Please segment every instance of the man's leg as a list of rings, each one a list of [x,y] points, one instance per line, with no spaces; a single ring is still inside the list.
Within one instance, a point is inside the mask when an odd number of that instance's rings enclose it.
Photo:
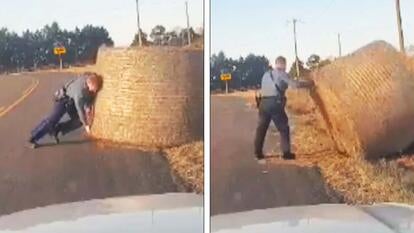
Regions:
[[[258,125],[256,131],[254,146],[255,146],[255,154],[258,159],[260,159],[264,158],[263,151],[263,147],[266,134],[271,120],[270,115],[266,113],[263,109],[259,109],[259,116]]]
[[[59,123],[57,127],[56,128],[58,134],[59,132],[63,135],[64,135],[81,127],[82,125],[82,124],[78,117],[74,117],[76,118],[70,118],[70,120],[63,122]]]
[[[55,103],[54,107],[51,114],[40,122],[32,131],[31,134],[30,142],[36,144],[38,140],[39,140],[53,129],[65,113],[65,107],[64,102],[60,101]]]
[[[285,111],[284,107],[280,106],[274,114],[272,115],[272,119],[274,123],[280,134],[281,142],[281,148],[283,153],[283,157],[286,159],[294,159],[294,155],[291,153],[290,136],[290,129],[287,115]]]
[[[82,124],[77,113],[76,107],[72,104],[67,104],[66,106],[66,110],[70,118],[68,121],[62,122],[57,125],[55,129],[55,135],[56,139],[59,132],[63,134],[61,135],[64,135],[81,127],[83,125]],[[57,141],[59,141],[58,138]]]

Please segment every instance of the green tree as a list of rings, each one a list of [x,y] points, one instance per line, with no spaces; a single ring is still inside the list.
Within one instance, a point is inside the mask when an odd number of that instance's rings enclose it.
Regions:
[[[240,57],[237,59],[227,58],[222,51],[217,54],[213,54],[210,59],[210,83],[211,89],[215,89],[219,88],[224,89],[224,83],[220,79],[220,74],[230,72],[232,75],[232,79],[230,82],[230,87],[235,88],[257,87],[261,83],[261,79],[264,73],[268,70],[269,66],[269,62],[267,58],[263,56],[257,56],[253,54],[249,54],[246,58]]]
[[[78,54],[81,60],[93,63],[96,61],[96,57],[99,47],[103,45],[108,46],[113,46],[113,42],[109,35],[108,31],[102,27],[95,27],[91,25],[86,25],[80,32],[80,42]]]
[[[321,60],[319,55],[313,54],[308,58],[308,59],[306,63],[306,64],[309,68],[311,70],[315,69],[319,67],[320,61]]]
[[[296,65],[296,61],[292,63],[291,67],[289,71],[289,73],[290,77],[295,78],[300,77],[298,76],[303,77],[307,76],[310,72],[310,70],[306,69],[304,66],[302,61],[301,60],[297,60],[299,65],[299,76],[297,73]]]
[[[151,44],[148,40],[147,35],[146,33],[141,30],[143,29],[140,29],[141,34],[141,38],[143,46],[147,46]],[[134,38],[131,44],[131,46],[137,46],[139,45],[139,41],[138,34],[137,32],[134,36]]]
[[[164,41],[165,34],[166,30],[164,26],[160,25],[157,25],[151,30],[150,37],[153,41],[153,44],[156,45],[163,45]]]
[[[62,30],[55,21],[50,25],[46,25],[41,29],[34,32],[27,30],[20,35],[9,31],[5,28],[0,29],[0,72],[21,70],[22,68],[28,69],[37,68],[40,66],[58,64],[58,59],[53,53],[54,47],[59,44],[66,47],[67,53],[64,57],[64,61],[69,64],[91,62],[95,60],[98,48],[103,44],[108,46],[112,46],[113,42],[105,28],[88,25],[81,30],[77,28],[74,31]]]

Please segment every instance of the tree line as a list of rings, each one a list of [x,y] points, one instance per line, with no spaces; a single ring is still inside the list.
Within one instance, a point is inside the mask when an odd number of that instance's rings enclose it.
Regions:
[[[240,57],[237,59],[230,58],[225,56],[224,52],[221,51],[217,54],[213,54],[210,59],[210,90],[225,90],[225,82],[221,81],[220,76],[224,73],[231,73],[232,78],[229,82],[229,87],[233,89],[237,89],[256,88],[260,87],[262,75],[271,68],[269,61],[265,56],[261,56],[250,54],[245,57]],[[305,77],[314,69],[319,68],[330,63],[330,60],[321,60],[320,56],[313,54],[306,60],[306,67],[302,60],[298,60],[300,76]],[[297,77],[296,61],[291,64],[289,71],[290,76],[294,78]]]
[[[191,41],[197,41],[203,38],[203,33],[197,34],[191,26],[188,31],[186,28],[177,28],[170,31],[167,31],[165,27],[161,25],[156,25],[151,31],[148,39],[148,34],[140,30],[141,38],[143,45],[148,46],[184,46],[189,44],[188,39],[188,34],[189,32]],[[136,33],[133,41],[131,46],[136,46],[139,42],[138,33]]]
[[[55,46],[62,45],[66,48],[67,53],[63,56],[66,65],[90,63],[95,61],[98,48],[102,45],[112,46],[113,42],[109,35],[108,31],[103,27],[87,25],[80,29],[77,27],[72,31],[61,29],[58,23],[54,22],[49,25],[45,25],[42,29],[34,31],[26,30],[20,35],[5,28],[0,28],[0,72],[12,72],[27,69],[29,70],[47,66],[53,66],[59,63],[58,57],[54,54],[53,50]]]
[[[65,66],[74,65],[92,64],[96,62],[97,51],[101,45],[111,46],[115,45],[106,28],[91,25],[87,25],[80,29],[77,27],[73,30],[62,29],[55,21],[53,23],[35,31],[26,30],[20,35],[5,28],[0,28],[0,73],[7,72],[16,72],[24,70],[33,70],[44,67],[56,67],[59,63],[59,59],[54,53],[54,48],[58,46],[64,46],[66,49],[66,54],[62,55]],[[142,32],[144,45],[150,46],[182,46],[188,44],[187,29],[178,29],[170,31],[166,31],[165,27],[161,25],[157,25],[152,29],[148,39],[146,33]],[[196,41],[204,36],[201,34],[197,34],[191,27],[189,31],[192,40]],[[130,46],[134,46],[138,44],[138,37],[136,33]]]

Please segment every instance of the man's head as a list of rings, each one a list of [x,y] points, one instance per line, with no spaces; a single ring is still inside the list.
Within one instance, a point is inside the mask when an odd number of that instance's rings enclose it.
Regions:
[[[278,70],[285,71],[286,69],[286,58],[282,56],[278,56],[275,61],[275,68]]]
[[[86,78],[86,83],[89,91],[95,94],[101,89],[102,85],[102,77],[97,74],[93,72],[85,72],[84,75]]]

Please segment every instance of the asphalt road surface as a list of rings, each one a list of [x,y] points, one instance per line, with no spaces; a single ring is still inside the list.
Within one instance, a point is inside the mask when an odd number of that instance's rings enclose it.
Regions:
[[[306,205],[338,202],[338,198],[332,195],[325,184],[318,168],[305,166],[291,162],[272,163],[268,162],[264,165],[258,164],[254,158],[253,149],[253,143],[257,119],[257,111],[248,107],[243,99],[238,97],[212,96],[211,101],[211,123],[212,127],[211,136],[211,165],[212,215],[219,214],[294,205]],[[278,137],[268,133],[265,144],[265,153],[271,151],[278,150]]]
[[[25,209],[54,204],[108,197],[173,192],[178,190],[177,186],[173,181],[167,161],[162,155],[153,153],[143,152],[133,149],[111,148],[100,148],[96,143],[89,140],[83,135],[83,130],[79,130],[61,138],[61,144],[55,146],[48,136],[41,142],[44,146],[34,150],[24,147],[32,128],[52,109],[52,93],[73,76],[71,73],[47,73],[25,74],[14,76],[0,76],[0,215],[6,214]],[[39,82],[36,88],[25,99],[20,98],[38,81]],[[20,99],[23,99],[6,113],[3,111]]]

